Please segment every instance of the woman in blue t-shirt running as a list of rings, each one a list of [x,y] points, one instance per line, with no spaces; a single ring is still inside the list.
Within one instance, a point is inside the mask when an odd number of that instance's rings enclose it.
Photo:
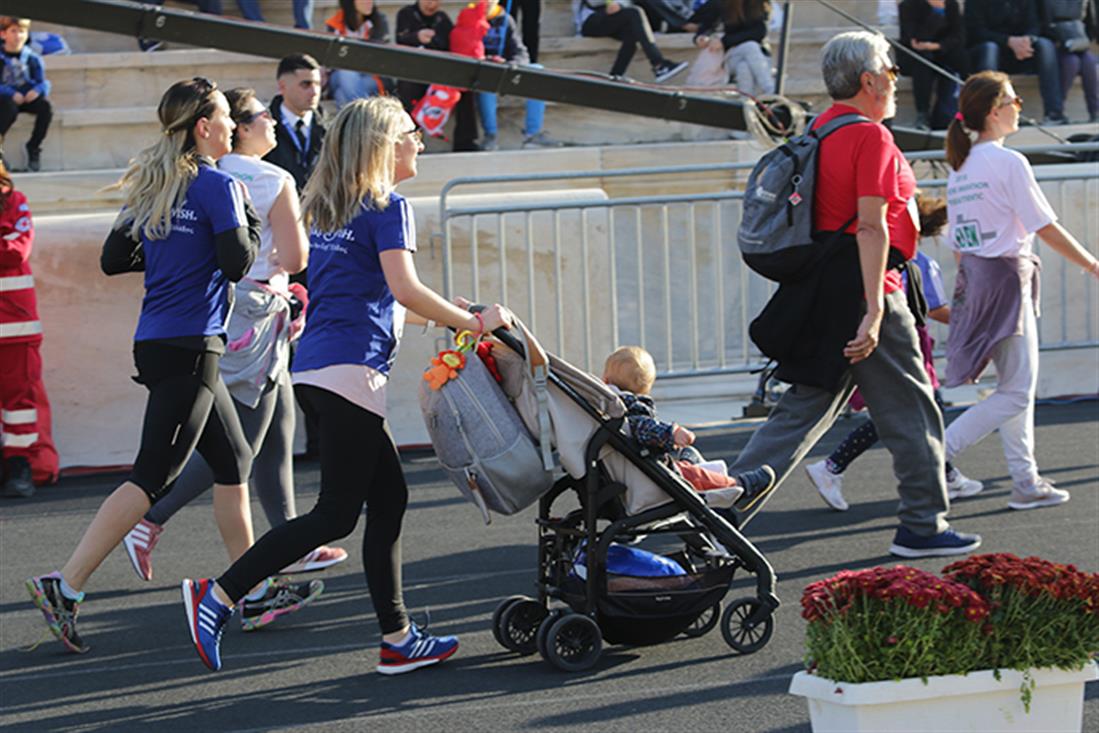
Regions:
[[[387,379],[405,322],[431,323],[481,333],[508,325],[507,311],[497,304],[475,316],[450,303],[420,282],[411,257],[417,245],[412,208],[394,189],[397,184],[414,176],[422,143],[416,125],[393,97],[353,101],[342,109],[329,128],[317,167],[304,190],[303,215],[310,228],[310,310],[292,370],[297,393],[314,407],[320,416],[321,489],[313,511],[269,531],[219,578],[183,581],[184,603],[193,642],[202,661],[212,670],[221,669],[219,638],[234,606],[252,586],[317,546],[345,537],[353,531],[366,503],[367,523],[363,544],[365,575],[382,634],[380,674],[398,674],[442,661],[458,650],[457,638],[432,636],[409,621],[401,593],[400,535],[408,494],[397,451],[385,423]]]
[[[144,270],[145,292],[133,347],[138,381],[149,390],[139,452],[129,478],[104,501],[69,560],[59,571],[29,579],[26,586],[53,632],[71,652],[89,651],[77,632],[75,622],[88,578],[176,477],[196,448],[215,472],[214,514],[230,554],[237,557],[251,544],[252,532],[246,484],[252,457],[217,365],[225,346],[225,327],[232,301],[232,283],[241,279],[253,263],[259,242],[259,222],[248,211],[245,189],[238,181],[214,168],[214,162],[230,151],[234,126],[225,96],[207,79],[196,78],[171,85],[162,98],[157,111],[163,132],[157,142],[140,153],[118,183],[125,195],[125,205],[105,243],[100,264],[107,275]]]

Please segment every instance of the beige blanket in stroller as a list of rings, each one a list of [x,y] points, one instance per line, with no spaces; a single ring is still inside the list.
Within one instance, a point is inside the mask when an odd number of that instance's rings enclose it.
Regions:
[[[586,476],[585,456],[588,443],[600,424],[557,386],[551,382],[548,387],[547,411],[552,432],[551,441],[563,469],[576,480]],[[535,363],[547,363],[550,371],[572,388],[592,407],[608,419],[621,418],[626,414],[626,407],[620,398],[598,378],[545,351],[521,322],[516,321],[516,328],[521,330],[528,347],[536,351]],[[632,515],[671,501],[668,494],[625,457],[609,446],[605,446],[599,456],[611,478],[626,486],[625,504],[627,513]],[[540,437],[538,401],[531,377],[525,373],[524,360],[504,345],[497,343],[493,350],[503,382],[501,387],[515,405],[524,423],[537,441]],[[629,431],[624,422],[624,431]]]

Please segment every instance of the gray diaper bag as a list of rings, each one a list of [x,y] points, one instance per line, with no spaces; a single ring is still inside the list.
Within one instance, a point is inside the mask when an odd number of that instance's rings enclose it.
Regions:
[[[420,386],[420,405],[429,435],[442,468],[462,493],[480,509],[486,524],[491,522],[490,511],[505,515],[511,515],[527,507],[552,488],[554,481],[554,460],[548,442],[549,430],[542,431],[547,437],[541,444],[532,437],[515,408],[476,353],[468,352],[463,370],[437,390],[432,390],[423,379]],[[527,370],[536,392],[546,393],[546,364],[532,365],[528,347]],[[494,343],[494,349],[505,349],[502,344]]]

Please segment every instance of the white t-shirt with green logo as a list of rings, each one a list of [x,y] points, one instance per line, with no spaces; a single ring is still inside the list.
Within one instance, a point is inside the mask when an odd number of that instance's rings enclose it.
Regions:
[[[961,169],[950,173],[947,186],[949,224],[947,244],[959,252],[990,258],[1031,254],[1035,232],[1058,219],[1039,186],[1028,162],[1020,153],[1004,148],[999,142],[985,142],[974,145]]]

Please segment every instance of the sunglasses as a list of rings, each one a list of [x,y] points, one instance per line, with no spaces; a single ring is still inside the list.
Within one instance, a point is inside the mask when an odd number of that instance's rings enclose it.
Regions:
[[[236,121],[242,124],[251,124],[261,118],[273,119],[269,109],[265,108],[260,110],[241,115]]]
[[[1024,102],[1023,98],[1018,96],[1011,98],[1004,101],[999,104],[998,107],[1014,106],[1017,111],[1022,111]]]
[[[896,82],[900,75],[900,71],[899,67],[895,66],[889,66],[884,68],[878,73],[883,73],[887,75],[890,81]]]

